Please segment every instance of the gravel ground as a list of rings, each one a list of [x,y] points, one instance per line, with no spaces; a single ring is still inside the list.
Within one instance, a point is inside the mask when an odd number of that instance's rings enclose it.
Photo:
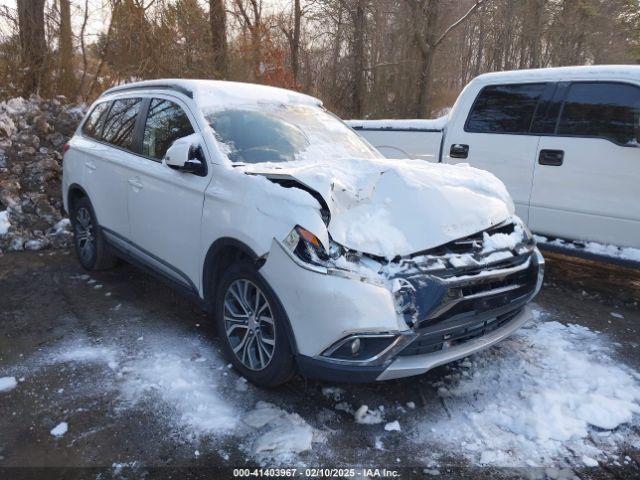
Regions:
[[[111,271],[87,275],[68,251],[10,253],[0,257],[0,377],[14,377],[18,385],[0,393],[0,478],[231,478],[233,468],[290,466],[303,473],[306,467],[379,468],[398,470],[404,479],[439,474],[454,478],[640,478],[640,414],[613,429],[590,427],[580,438],[563,441],[531,441],[518,417],[535,415],[527,396],[549,386],[563,395],[564,409],[572,407],[565,397],[584,384],[590,391],[601,386],[585,373],[569,378],[544,361],[562,362],[578,358],[613,389],[640,389],[640,314],[635,273],[564,264],[554,256],[543,290],[534,303],[536,324],[489,351],[416,378],[366,385],[335,385],[298,379],[274,391],[261,390],[243,382],[221,357],[208,317],[191,303],[148,276],[125,264]],[[358,417],[366,424],[356,422],[354,413],[368,404],[368,413]],[[496,409],[508,420],[491,422]],[[547,397],[543,406],[556,406]],[[392,430],[396,419],[401,431]]]

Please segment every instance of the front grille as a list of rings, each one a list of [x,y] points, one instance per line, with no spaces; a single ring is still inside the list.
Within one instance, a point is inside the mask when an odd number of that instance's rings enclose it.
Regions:
[[[431,326],[420,330],[420,336],[398,354],[400,356],[410,356],[427,354],[436,352],[459,345],[480,337],[496,330],[504,326],[512,320],[521,312],[522,308],[517,309],[488,319],[472,319],[462,322],[457,322],[448,326],[444,326],[441,324]]]
[[[473,316],[488,313],[508,305],[516,305],[527,300],[535,291],[537,282],[538,269],[530,260],[528,267],[498,276],[488,276],[478,275],[477,278],[471,277],[461,281],[449,284],[445,295],[440,305],[431,311],[428,317],[419,322],[419,327],[431,324],[444,322],[466,316]]]

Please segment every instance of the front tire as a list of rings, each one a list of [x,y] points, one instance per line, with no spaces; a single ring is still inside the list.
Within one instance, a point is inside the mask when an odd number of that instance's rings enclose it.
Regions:
[[[115,266],[117,262],[117,258],[107,250],[105,242],[101,231],[96,219],[94,211],[90,201],[87,197],[82,197],[75,202],[71,213],[71,220],[74,236],[74,243],[76,254],[81,265],[87,270],[92,271],[109,269]]]
[[[291,379],[295,372],[294,361],[285,324],[286,315],[277,298],[267,283],[258,272],[254,262],[242,261],[232,265],[224,272],[217,288],[215,302],[215,321],[224,350],[228,359],[243,376],[257,386],[271,388],[285,383]]]

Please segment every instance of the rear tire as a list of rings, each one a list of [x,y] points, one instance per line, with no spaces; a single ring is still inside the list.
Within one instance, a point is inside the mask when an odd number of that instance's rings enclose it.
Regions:
[[[71,222],[73,229],[75,250],[79,261],[83,268],[90,271],[104,270],[115,267],[118,259],[110,252],[107,249],[102,232],[97,222],[93,208],[90,201],[87,197],[82,197],[74,202],[71,214]]]
[[[216,325],[226,357],[244,377],[257,386],[271,388],[284,384],[292,378],[295,372],[295,362],[290,346],[286,324],[286,315],[275,294],[259,273],[253,261],[243,260],[230,266],[223,274],[217,286],[214,307]]]

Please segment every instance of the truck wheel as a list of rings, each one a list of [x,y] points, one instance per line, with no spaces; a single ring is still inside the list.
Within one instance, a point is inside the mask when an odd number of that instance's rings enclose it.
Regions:
[[[96,219],[90,200],[86,197],[82,197],[75,202],[71,214],[71,221],[73,229],[75,250],[80,263],[83,268],[92,271],[109,269],[116,265],[117,259],[111,252],[107,251],[103,236]]]
[[[226,356],[245,378],[257,386],[270,388],[278,386],[290,380],[295,372],[294,361],[285,324],[286,319],[284,311],[272,290],[258,272],[253,262],[244,260],[232,265],[224,272],[217,288],[215,302],[215,318],[218,331]]]

